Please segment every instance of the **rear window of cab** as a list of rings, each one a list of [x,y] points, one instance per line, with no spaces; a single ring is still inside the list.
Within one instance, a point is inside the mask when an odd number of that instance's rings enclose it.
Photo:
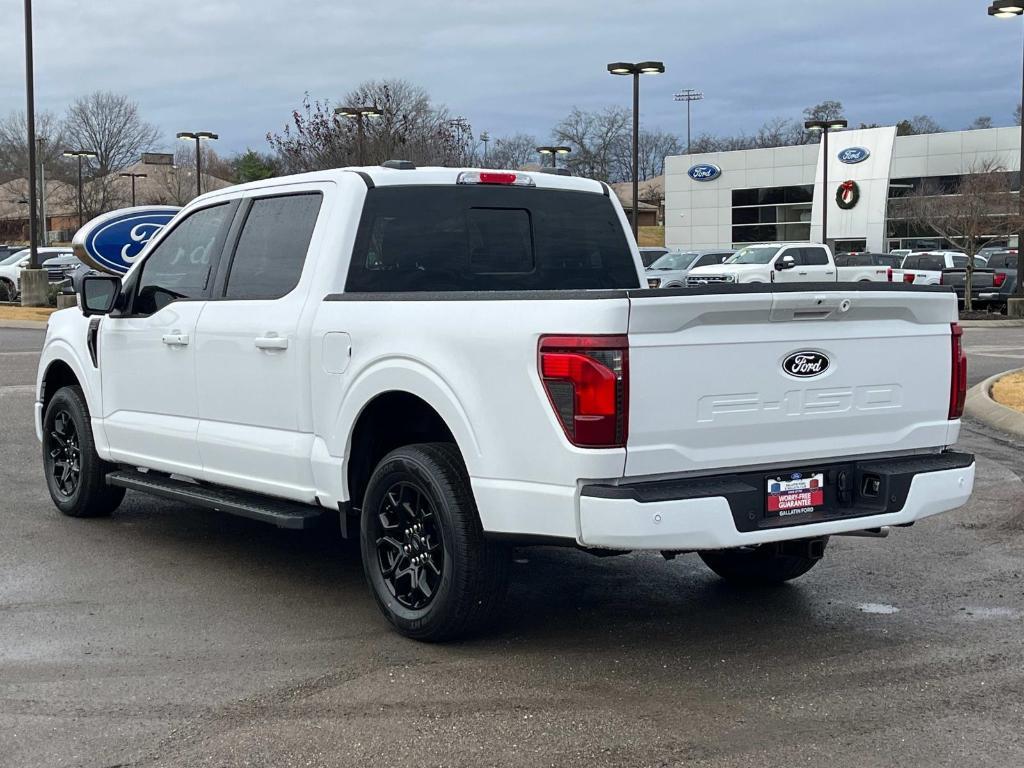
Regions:
[[[409,186],[375,187],[367,193],[345,287],[346,292],[381,292],[619,289],[640,288],[639,277],[624,228],[609,197],[596,193],[546,189],[470,185],[462,186]]]

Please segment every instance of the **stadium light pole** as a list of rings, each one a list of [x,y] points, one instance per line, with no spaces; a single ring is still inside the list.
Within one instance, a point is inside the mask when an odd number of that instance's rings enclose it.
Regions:
[[[703,92],[693,89],[688,88],[674,94],[674,100],[678,102],[686,101],[687,115],[687,154],[691,154],[691,103],[700,100],[704,98]]]
[[[480,140],[483,144],[483,166],[486,167],[487,165],[487,160],[488,144],[490,140],[490,136],[487,130],[480,133]]]
[[[638,201],[639,129],[639,82],[641,74],[661,74],[665,72],[664,63],[659,61],[646,61],[637,63],[621,62],[614,62],[607,65],[607,71],[613,75],[624,76],[631,75],[633,79],[632,145],[632,227],[634,239],[638,238]]]
[[[1020,261],[1024,243],[1024,125],[1022,125],[1020,133],[1020,157],[1018,167],[1018,199],[1020,226],[1018,233],[1018,262]],[[1024,14],[1024,0],[995,0],[988,8],[988,15],[1002,19],[1015,18]],[[1014,292],[1014,298],[1024,301],[1024,280],[1018,279]],[[1024,110],[1024,73],[1022,73],[1021,90],[1021,98],[1022,110]]]
[[[828,165],[829,161],[828,138],[830,132],[847,128],[848,122],[844,119],[838,118],[829,120],[807,120],[804,125],[805,129],[815,133],[821,132],[822,136],[823,172],[822,181],[823,198],[822,213],[822,235],[821,240],[823,244],[827,245],[828,181]]]
[[[535,148],[540,155],[550,155],[552,163],[551,168],[557,168],[557,156],[560,154],[567,154],[571,152],[571,148],[567,146],[540,146]]]
[[[215,140],[219,139],[218,134],[207,131],[198,131],[196,132],[178,132],[175,137],[182,140],[194,140],[196,149],[196,170],[197,196],[202,195],[201,184],[201,140]]]
[[[83,188],[82,165],[83,158],[94,158],[98,156],[96,152],[89,150],[80,149],[78,150],[64,150],[63,156],[77,158],[78,182],[77,192],[78,196],[78,216],[79,230],[83,225]]]
[[[383,114],[381,109],[371,106],[342,106],[334,110],[335,115],[340,115],[351,119],[355,119],[357,123],[357,164],[361,166],[365,165],[364,150],[365,133],[364,122],[366,118],[378,116]]]
[[[136,179],[141,178],[148,178],[146,173],[123,172],[119,173],[119,177],[131,178],[131,204],[134,208],[136,204]]]

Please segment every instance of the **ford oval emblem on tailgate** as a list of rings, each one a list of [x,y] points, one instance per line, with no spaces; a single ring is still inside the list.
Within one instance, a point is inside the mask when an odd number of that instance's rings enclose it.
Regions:
[[[788,374],[795,377],[806,378],[817,376],[822,374],[829,368],[830,360],[826,355],[820,352],[806,350],[795,352],[786,357],[782,364],[783,370]]]

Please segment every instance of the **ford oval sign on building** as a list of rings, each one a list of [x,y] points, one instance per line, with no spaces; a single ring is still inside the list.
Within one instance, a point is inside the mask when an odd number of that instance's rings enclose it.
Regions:
[[[151,239],[167,225],[180,209],[172,206],[140,206],[113,211],[99,216],[89,221],[75,234],[72,244],[75,255],[84,263],[99,270],[121,276],[129,270]]]
[[[840,161],[847,164],[854,164],[862,162],[870,156],[870,151],[864,147],[850,147],[839,152],[837,156]]]
[[[697,164],[691,167],[687,172],[692,180],[704,182],[714,180],[720,176],[722,172],[720,167],[714,164],[705,163],[703,164]]]

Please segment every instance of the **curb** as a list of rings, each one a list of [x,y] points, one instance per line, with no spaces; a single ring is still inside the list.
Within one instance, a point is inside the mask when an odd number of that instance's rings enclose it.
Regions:
[[[959,324],[961,328],[1016,328],[1020,327],[1024,328],[1024,319],[1006,319],[1002,320],[960,320]]]
[[[0,329],[8,328],[15,329],[47,330],[47,323],[42,321],[20,320],[0,320]]]
[[[996,381],[1005,376],[1023,369],[1018,369],[1013,371],[1006,371],[995,375],[970,388],[966,398],[964,413],[976,420],[984,424],[1016,437],[1024,438],[1024,414],[1015,410],[1002,405],[993,400],[990,395],[991,388]]]

